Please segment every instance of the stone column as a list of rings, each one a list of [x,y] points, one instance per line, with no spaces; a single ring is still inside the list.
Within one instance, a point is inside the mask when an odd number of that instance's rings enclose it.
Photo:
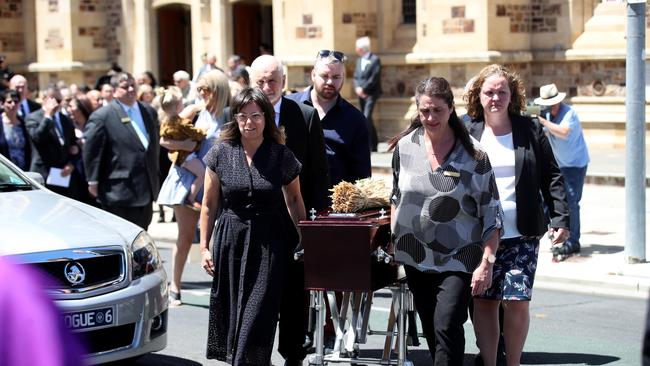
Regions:
[[[153,32],[152,32],[150,0],[133,0],[133,15],[134,19],[132,31],[132,45],[138,45],[133,48],[132,63],[132,67],[129,71],[135,73],[146,71],[151,69],[153,52],[152,43]]]
[[[72,9],[77,8],[79,0],[73,0],[69,1],[36,1],[35,6],[36,32],[36,62],[31,63],[28,67],[30,71],[38,73],[38,83],[42,88],[51,82],[50,79],[51,73],[59,71],[67,71],[73,69],[72,36],[72,25],[70,20],[72,13]]]
[[[214,52],[217,56],[218,60],[217,62],[220,67],[225,70],[227,59],[233,52],[232,19],[232,6],[229,0],[211,0],[211,33],[207,51]]]

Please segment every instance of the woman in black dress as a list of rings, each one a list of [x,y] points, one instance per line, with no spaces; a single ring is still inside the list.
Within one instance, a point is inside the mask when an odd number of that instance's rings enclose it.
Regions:
[[[227,361],[234,365],[269,365],[270,361],[287,262],[300,241],[296,226],[298,221],[305,218],[305,209],[300,193],[298,176],[301,166],[289,149],[285,147],[283,133],[275,125],[273,107],[260,90],[246,88],[235,97],[231,110],[231,121],[222,128],[220,142],[211,149],[204,159],[206,166],[203,203],[200,217],[202,266],[213,278],[210,305],[207,358]],[[220,212],[211,248],[209,242],[217,215]]]

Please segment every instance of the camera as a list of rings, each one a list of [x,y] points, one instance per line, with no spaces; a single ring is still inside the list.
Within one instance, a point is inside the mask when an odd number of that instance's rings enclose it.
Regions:
[[[526,106],[526,110],[522,113],[524,116],[533,117],[533,118],[541,116],[541,117],[546,118],[547,114],[551,112],[551,106],[547,106],[531,104]]]

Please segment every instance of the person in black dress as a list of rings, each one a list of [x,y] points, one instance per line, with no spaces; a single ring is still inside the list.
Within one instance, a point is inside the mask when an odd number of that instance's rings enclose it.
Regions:
[[[230,121],[222,129],[220,140],[206,155],[205,191],[200,217],[202,266],[213,278],[210,301],[207,358],[226,361],[234,365],[269,365],[280,307],[282,290],[291,253],[299,246],[300,238],[295,225],[306,216],[301,196],[298,176],[302,166],[285,144],[282,130],[277,128],[274,121],[274,109],[260,90],[246,88],[235,97],[231,108]],[[219,215],[213,242],[209,245],[218,211]]]

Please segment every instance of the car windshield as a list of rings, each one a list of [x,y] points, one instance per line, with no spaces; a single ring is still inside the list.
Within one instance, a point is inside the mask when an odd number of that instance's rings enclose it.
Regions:
[[[0,160],[0,192],[14,191],[19,190],[30,190],[34,188],[31,183],[25,180],[19,173],[15,171],[9,166],[4,163],[4,161]]]

